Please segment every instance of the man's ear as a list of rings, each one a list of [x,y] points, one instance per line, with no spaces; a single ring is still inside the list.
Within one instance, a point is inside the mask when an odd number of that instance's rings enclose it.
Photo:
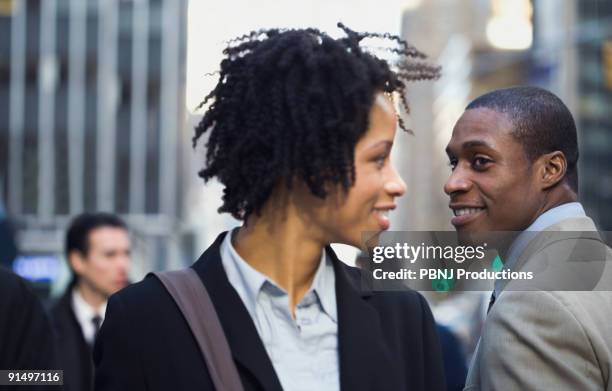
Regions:
[[[72,250],[68,255],[68,261],[72,270],[73,270],[75,274],[79,275],[82,274],[85,268],[85,263],[86,261],[84,256],[80,251],[76,250]]]
[[[555,151],[550,153],[542,155],[538,160],[540,161],[540,179],[542,190],[546,190],[556,185],[563,180],[566,174],[568,165],[565,155],[560,151]]]

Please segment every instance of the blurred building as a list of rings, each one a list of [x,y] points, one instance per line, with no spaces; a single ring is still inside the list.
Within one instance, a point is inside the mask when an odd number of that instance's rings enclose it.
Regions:
[[[580,198],[590,216],[594,218],[601,230],[612,230],[612,156],[608,152],[612,146],[612,122],[608,111],[612,104],[612,54],[609,49],[612,44],[612,2],[601,0],[565,1],[560,8],[559,2],[552,0],[539,0],[534,2],[534,45],[530,51],[531,61],[528,71],[529,81],[549,89],[556,93],[567,103],[577,122],[580,148],[579,172],[580,188]]]
[[[177,266],[192,258],[189,231],[181,224],[184,202],[181,189],[185,181],[186,164],[182,151],[190,145],[184,131],[186,113],[184,100],[186,58],[187,0],[0,0],[0,144],[0,199],[5,199],[6,209],[15,222],[20,250],[25,255],[61,258],[64,230],[69,218],[80,212],[97,210],[117,213],[126,219],[135,236],[136,276],[151,269]]]
[[[579,167],[581,186],[581,197],[589,212],[596,217],[601,229],[612,231],[612,153],[612,117],[609,112],[612,107],[612,2],[601,0],[577,1],[577,16],[579,27],[577,38],[578,44],[577,52],[580,66],[577,78],[579,101],[577,109],[579,124],[581,132],[581,163]]]

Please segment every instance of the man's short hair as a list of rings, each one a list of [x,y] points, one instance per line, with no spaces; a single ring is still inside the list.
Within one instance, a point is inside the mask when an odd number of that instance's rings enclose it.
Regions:
[[[67,258],[72,251],[79,251],[82,255],[87,255],[89,248],[89,234],[95,229],[103,227],[112,227],[127,230],[125,222],[117,216],[109,213],[95,212],[97,213],[84,213],[77,216],[72,220],[67,232],[65,248]]]
[[[476,98],[465,109],[487,108],[505,114],[513,126],[512,135],[522,144],[528,159],[532,162],[544,154],[560,150],[565,155],[568,165],[565,177],[573,190],[578,192],[578,174],[577,165],[579,154],[575,121],[566,105],[554,94],[542,88],[530,86],[517,86],[493,91]]]

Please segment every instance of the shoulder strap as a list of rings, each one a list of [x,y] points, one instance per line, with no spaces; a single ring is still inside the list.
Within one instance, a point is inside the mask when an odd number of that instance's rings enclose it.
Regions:
[[[215,388],[220,391],[243,391],[243,387],[226,338],[216,311],[208,293],[204,285],[195,271],[189,267],[181,270],[151,273],[161,281],[178,306],[186,320],[198,344],[206,363]]]

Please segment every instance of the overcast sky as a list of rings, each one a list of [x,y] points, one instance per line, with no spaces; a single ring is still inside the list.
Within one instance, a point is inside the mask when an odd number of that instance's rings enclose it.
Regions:
[[[338,36],[340,32],[336,25],[339,20],[352,29],[360,31],[399,33],[402,13],[405,8],[416,6],[421,0],[309,0],[305,1],[285,0],[244,0],[216,1],[190,0],[188,22],[187,83],[186,99],[188,110],[192,111],[216,82],[216,77],[205,76],[205,73],[216,71],[221,60],[221,52],[225,46],[224,42],[232,38],[260,28],[285,27],[315,27],[327,32],[333,36]]]

